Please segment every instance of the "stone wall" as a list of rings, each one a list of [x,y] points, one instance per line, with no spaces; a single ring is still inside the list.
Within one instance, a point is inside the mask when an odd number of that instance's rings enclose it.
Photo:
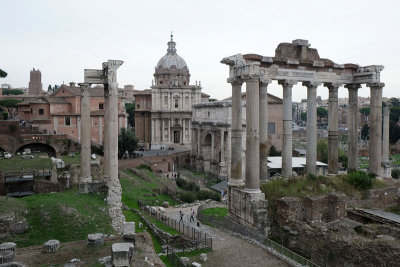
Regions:
[[[346,195],[333,193],[328,195],[311,197],[305,197],[301,198],[297,197],[285,197],[277,200],[277,219],[279,223],[284,224],[288,221],[298,221],[315,223],[332,221],[346,216],[347,200]]]
[[[366,198],[364,199],[350,199],[347,204],[350,206],[362,208],[385,209],[396,206],[400,204],[400,189],[396,187],[392,187],[388,188],[376,189],[371,189],[367,191]]]
[[[60,192],[65,189],[64,185],[63,185],[59,183],[53,183],[49,181],[45,180],[34,180],[34,192],[37,194],[55,192]]]

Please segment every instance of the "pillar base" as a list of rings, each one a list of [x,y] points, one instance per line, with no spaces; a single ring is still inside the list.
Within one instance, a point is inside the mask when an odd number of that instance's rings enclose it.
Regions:
[[[251,189],[245,188],[244,191],[246,193],[253,194],[257,194],[262,193],[260,189]]]
[[[242,189],[234,187],[228,187],[228,207],[229,215],[236,219],[241,223],[250,227],[264,231],[265,227],[269,225],[268,215],[267,208],[267,202],[264,193],[256,193],[253,189],[252,193]]]
[[[231,187],[239,187],[244,186],[244,184],[243,180],[229,179],[227,185]]]

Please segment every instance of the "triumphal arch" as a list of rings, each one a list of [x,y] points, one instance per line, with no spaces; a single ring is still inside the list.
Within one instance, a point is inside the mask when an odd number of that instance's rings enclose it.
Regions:
[[[266,101],[267,87],[274,79],[283,87],[283,135],[282,158],[282,177],[292,177],[292,89],[294,85],[300,83],[307,88],[307,138],[306,169],[308,173],[316,174],[317,134],[316,92],[318,86],[325,86],[329,89],[328,125],[328,173],[338,174],[338,91],[339,87],[346,87],[349,93],[348,114],[349,119],[348,130],[348,169],[357,169],[358,144],[357,125],[358,99],[358,90],[364,83],[370,88],[371,98],[370,121],[370,153],[369,171],[377,175],[382,175],[381,141],[382,137],[382,90],[385,84],[380,81],[380,73],[384,67],[380,65],[360,66],[356,64],[338,64],[329,59],[321,58],[315,48],[311,48],[307,40],[296,39],[290,43],[280,43],[276,49],[273,57],[254,54],[239,54],[224,58],[220,62],[229,66],[229,76],[227,81],[232,85],[232,100],[231,171],[228,183],[229,187],[229,213],[244,223],[257,228],[265,226],[266,215],[264,195],[260,190],[259,180],[267,177],[268,102]],[[240,142],[242,134],[241,125],[242,118],[241,109],[241,86],[246,83],[247,104],[246,109],[246,152],[246,169],[244,182],[242,177],[241,164],[242,159]]]

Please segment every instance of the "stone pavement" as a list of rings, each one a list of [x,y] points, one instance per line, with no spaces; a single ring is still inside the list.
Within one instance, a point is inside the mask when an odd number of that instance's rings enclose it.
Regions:
[[[290,266],[285,262],[262,248],[250,243],[245,240],[227,233],[215,228],[200,223],[200,229],[208,233],[213,237],[213,252],[207,253],[208,261],[201,266],[222,266],[220,267],[229,266],[244,266],[248,267],[253,266]],[[184,221],[189,223],[190,215],[190,207],[186,208],[175,208],[171,207],[166,209],[165,214],[179,220],[179,212],[181,209],[184,214]],[[194,206],[195,214],[198,206]],[[194,224],[197,223],[196,217]]]

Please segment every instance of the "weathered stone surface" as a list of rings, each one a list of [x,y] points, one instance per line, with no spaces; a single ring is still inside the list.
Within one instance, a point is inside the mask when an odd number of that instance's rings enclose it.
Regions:
[[[139,221],[138,227],[141,228],[143,227],[143,224],[140,222]]]
[[[134,248],[134,247],[133,243],[116,243],[112,245],[112,265],[116,267],[129,266],[133,254]]]
[[[7,263],[9,263],[13,261],[14,257],[14,252],[10,250],[3,250],[5,251],[0,251],[0,264]]]
[[[135,241],[135,222],[124,222],[123,227],[123,237],[124,241],[128,241],[133,242]]]
[[[12,251],[15,255],[16,251],[16,244],[12,242],[5,242],[7,243],[2,243],[0,246],[0,251]]]
[[[205,253],[201,253],[200,256],[200,261],[204,263],[207,261],[207,254]]]
[[[184,265],[185,266],[189,266],[190,262],[188,257],[181,257],[181,261]]]
[[[107,257],[99,258],[98,261],[100,264],[106,264],[104,265],[111,264],[112,264],[112,257],[110,256],[105,256]]]
[[[169,202],[168,201],[164,201],[162,205],[164,208],[169,208]]]
[[[23,264],[18,262],[8,262],[10,263],[0,264],[0,267],[25,267],[27,266]]]
[[[58,240],[49,240],[43,244],[43,252],[48,253],[52,253],[58,251],[60,247],[60,241]]]
[[[201,267],[201,264],[196,262],[192,262],[192,266],[197,267]]]
[[[101,233],[96,233],[94,234],[89,234],[88,237],[88,245],[95,246],[102,246],[104,243],[104,235]]]
[[[29,229],[29,225],[28,225],[27,221],[23,220],[16,223],[10,225],[10,229],[11,233],[16,234],[18,234],[23,233]]]

